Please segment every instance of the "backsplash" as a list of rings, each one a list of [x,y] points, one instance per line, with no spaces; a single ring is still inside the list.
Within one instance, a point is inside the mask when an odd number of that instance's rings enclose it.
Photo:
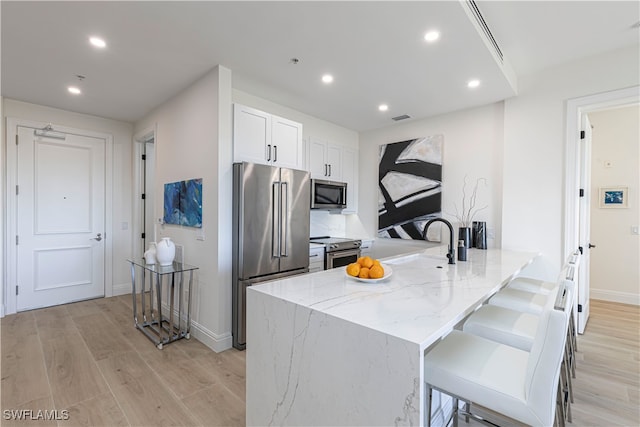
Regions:
[[[310,236],[313,237],[323,236],[340,237],[346,237],[346,224],[345,215],[337,214],[332,214],[328,211],[318,210],[311,210],[310,221]]]

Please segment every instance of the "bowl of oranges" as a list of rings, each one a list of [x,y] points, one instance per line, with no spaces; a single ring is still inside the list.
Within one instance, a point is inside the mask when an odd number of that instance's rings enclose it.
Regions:
[[[358,258],[357,262],[349,264],[345,268],[345,274],[351,278],[363,282],[375,283],[386,279],[392,274],[392,270],[390,266],[382,263],[378,260],[365,255],[364,257]]]

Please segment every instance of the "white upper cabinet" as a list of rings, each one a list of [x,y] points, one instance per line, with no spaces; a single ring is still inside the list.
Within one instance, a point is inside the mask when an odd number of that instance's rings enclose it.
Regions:
[[[271,123],[271,141],[273,153],[272,158],[273,164],[277,166],[299,169],[303,168],[302,160],[303,156],[302,151],[303,146],[302,141],[302,124],[276,116],[272,116]]]
[[[302,141],[302,125],[298,123],[249,107],[234,103],[234,163],[243,161],[299,169],[303,168]]]
[[[343,149],[342,147],[317,138],[309,138],[308,162],[311,178],[316,179],[321,179],[335,181],[342,181],[342,161]]]

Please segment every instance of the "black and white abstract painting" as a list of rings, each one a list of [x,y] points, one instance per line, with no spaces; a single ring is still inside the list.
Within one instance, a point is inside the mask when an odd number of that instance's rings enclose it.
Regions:
[[[387,144],[380,146],[379,169],[378,236],[383,237],[421,240],[424,226],[429,219],[441,216],[443,134]],[[430,226],[429,240],[439,240],[439,230]],[[431,228],[438,232],[432,236]]]

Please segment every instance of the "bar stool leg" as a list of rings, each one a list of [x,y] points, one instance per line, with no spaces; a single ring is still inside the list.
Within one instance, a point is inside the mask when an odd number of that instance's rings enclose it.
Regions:
[[[427,410],[427,426],[429,427],[431,426],[432,408],[432,392],[433,390],[431,386],[427,384],[428,389]]]
[[[458,427],[458,408],[459,402],[458,398],[455,398],[454,396],[453,401],[452,415],[453,419],[453,427]]]

